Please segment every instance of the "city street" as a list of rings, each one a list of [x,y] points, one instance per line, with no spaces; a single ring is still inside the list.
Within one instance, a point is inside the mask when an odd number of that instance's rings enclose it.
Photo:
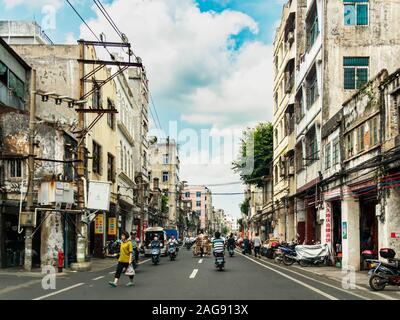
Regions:
[[[238,251],[232,259],[226,254],[226,269],[221,272],[217,271],[213,264],[215,260],[211,257],[200,258],[192,256],[192,252],[182,248],[179,253],[177,260],[172,262],[167,258],[162,258],[160,265],[154,266],[148,258],[143,258],[135,278],[133,287],[125,287],[127,277],[122,275],[119,287],[113,288],[108,285],[108,281],[112,280],[114,267],[94,272],[69,273],[65,276],[57,277],[56,290],[43,290],[41,286],[41,278],[35,278],[0,275],[0,300],[14,299],[59,300],[102,300],[106,299],[139,300],[256,300],[270,299],[307,300],[366,300],[370,299],[387,300],[400,299],[400,292],[390,288],[381,293],[371,292],[366,286],[351,290],[343,289],[340,282],[331,280],[326,277],[313,274],[305,269],[295,266],[287,267],[268,261],[264,258],[256,259],[251,256],[244,256]]]

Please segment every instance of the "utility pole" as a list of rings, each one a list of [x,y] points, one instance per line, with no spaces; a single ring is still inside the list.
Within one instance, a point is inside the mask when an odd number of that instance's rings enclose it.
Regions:
[[[36,115],[36,97],[35,93],[36,87],[36,70],[32,70],[31,75],[30,99],[29,122],[29,144],[28,167],[28,178],[27,199],[27,203],[26,212],[33,212],[33,202],[34,180],[34,164],[35,160],[34,147],[35,134],[36,120],[35,113]],[[25,228],[25,248],[24,269],[27,271],[31,271],[32,267],[32,226],[30,226]]]
[[[78,129],[80,133],[78,137],[81,139],[77,152],[78,161],[77,166],[77,178],[78,200],[77,204],[78,208],[84,210],[85,206],[84,194],[85,194],[83,179],[81,179],[85,177],[85,136],[84,132],[85,126],[85,121],[84,112],[78,112]],[[82,233],[77,235],[77,263],[80,264],[85,262],[86,255],[87,237],[87,229],[85,225],[81,220],[82,215],[81,213],[77,215],[77,223],[78,229]],[[80,97],[83,97],[85,94],[85,83],[84,78],[85,76],[84,63],[79,61]],[[79,42],[79,53],[80,61],[85,60],[85,46],[83,42]],[[82,107],[84,110],[85,106],[83,103]]]

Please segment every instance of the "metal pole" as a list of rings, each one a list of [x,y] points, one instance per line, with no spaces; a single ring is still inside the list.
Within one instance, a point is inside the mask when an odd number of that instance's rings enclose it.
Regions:
[[[32,70],[31,75],[30,105],[29,115],[30,119],[29,124],[29,144],[28,167],[28,180],[27,199],[27,203],[26,212],[33,212],[33,198],[34,170],[34,147],[35,129],[35,125],[36,117],[35,119],[36,109],[36,98],[35,94],[36,86],[36,70]],[[24,269],[27,271],[31,271],[32,267],[32,227],[25,227],[25,250]]]

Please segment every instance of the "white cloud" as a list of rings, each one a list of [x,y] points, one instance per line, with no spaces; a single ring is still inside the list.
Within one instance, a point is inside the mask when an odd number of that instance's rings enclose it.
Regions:
[[[9,10],[21,5],[29,6],[30,7],[35,8],[42,7],[48,5],[52,5],[55,9],[59,9],[62,5],[63,0],[36,0],[32,1],[22,0],[3,0],[3,1],[5,5],[5,9]]]
[[[180,111],[181,119],[191,124],[212,126],[212,136],[224,135],[235,129],[272,119],[272,47],[257,41],[248,42],[238,51],[231,50],[234,37],[246,29],[258,34],[258,25],[250,16],[238,11],[226,10],[220,13],[210,12],[201,12],[193,0],[155,0],[151,1],[133,0],[115,0],[107,9],[120,29],[126,34],[133,45],[134,52],[142,58],[147,70],[152,92],[157,102],[158,109],[172,109]],[[232,172],[229,162],[218,162],[214,155],[209,164],[200,164],[187,159],[181,165],[181,180],[187,180],[191,184],[209,184],[234,181],[239,181],[239,177]],[[230,213],[239,214],[238,204],[244,197],[240,196],[214,196],[214,205],[225,209]],[[100,14],[96,19],[88,22],[96,33],[106,32],[108,40],[118,40],[115,32]],[[210,188],[215,192],[243,192],[243,185],[236,185]],[[81,37],[89,39],[93,38],[85,26],[81,26]],[[204,157],[205,149],[199,149],[193,157]]]
[[[69,32],[65,34],[65,44],[75,44],[77,43],[77,39],[74,34],[75,33]]]

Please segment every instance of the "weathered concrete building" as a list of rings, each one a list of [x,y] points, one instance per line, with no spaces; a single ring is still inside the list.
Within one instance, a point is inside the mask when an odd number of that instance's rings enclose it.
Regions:
[[[295,167],[295,185],[294,226],[300,242],[310,243],[324,242],[332,237],[328,231],[331,219],[326,220],[321,189],[321,185],[327,176],[333,175],[340,166],[338,159],[341,150],[338,138],[340,131],[335,119],[340,116],[343,101],[348,99],[374,75],[384,68],[391,72],[396,71],[397,63],[392,57],[398,55],[400,48],[400,36],[398,32],[400,5],[399,1],[372,1],[307,0],[305,9],[297,27],[305,33],[297,33],[296,41],[302,41],[295,47],[300,48],[297,53],[294,87],[295,137],[294,161]],[[281,171],[276,158],[286,143],[280,141],[279,129],[283,127],[276,115],[275,141],[279,141],[274,153],[274,183],[275,195],[280,191],[282,186],[290,182],[290,175],[281,177]],[[332,214],[341,215],[341,201],[332,204]],[[286,228],[286,234],[293,232],[291,223]],[[326,151],[330,160],[324,163],[323,155]],[[288,13],[284,11],[282,21],[286,21]],[[287,8],[294,4],[288,0]],[[282,31],[280,27],[277,32],[277,38]],[[277,106],[282,99],[278,96]],[[330,145],[325,147],[327,140]]]
[[[177,143],[168,137],[166,140],[162,140],[150,145],[150,160],[149,175],[152,179],[157,178],[159,179],[159,187],[168,197],[169,216],[168,223],[168,227],[175,228],[177,227],[178,212],[180,207],[179,203],[180,181],[179,179],[180,163]]]
[[[287,2],[283,8],[281,22],[279,27],[276,32],[274,43],[274,65],[275,69],[274,88],[274,155],[273,159],[274,181],[274,200],[275,218],[278,222],[276,226],[278,234],[285,240],[293,238],[295,233],[294,204],[294,196],[296,189],[294,176],[295,120],[295,72],[296,67],[299,63],[300,54],[304,51],[304,31],[302,25],[302,20],[304,15],[306,4],[306,0],[293,0]]]

